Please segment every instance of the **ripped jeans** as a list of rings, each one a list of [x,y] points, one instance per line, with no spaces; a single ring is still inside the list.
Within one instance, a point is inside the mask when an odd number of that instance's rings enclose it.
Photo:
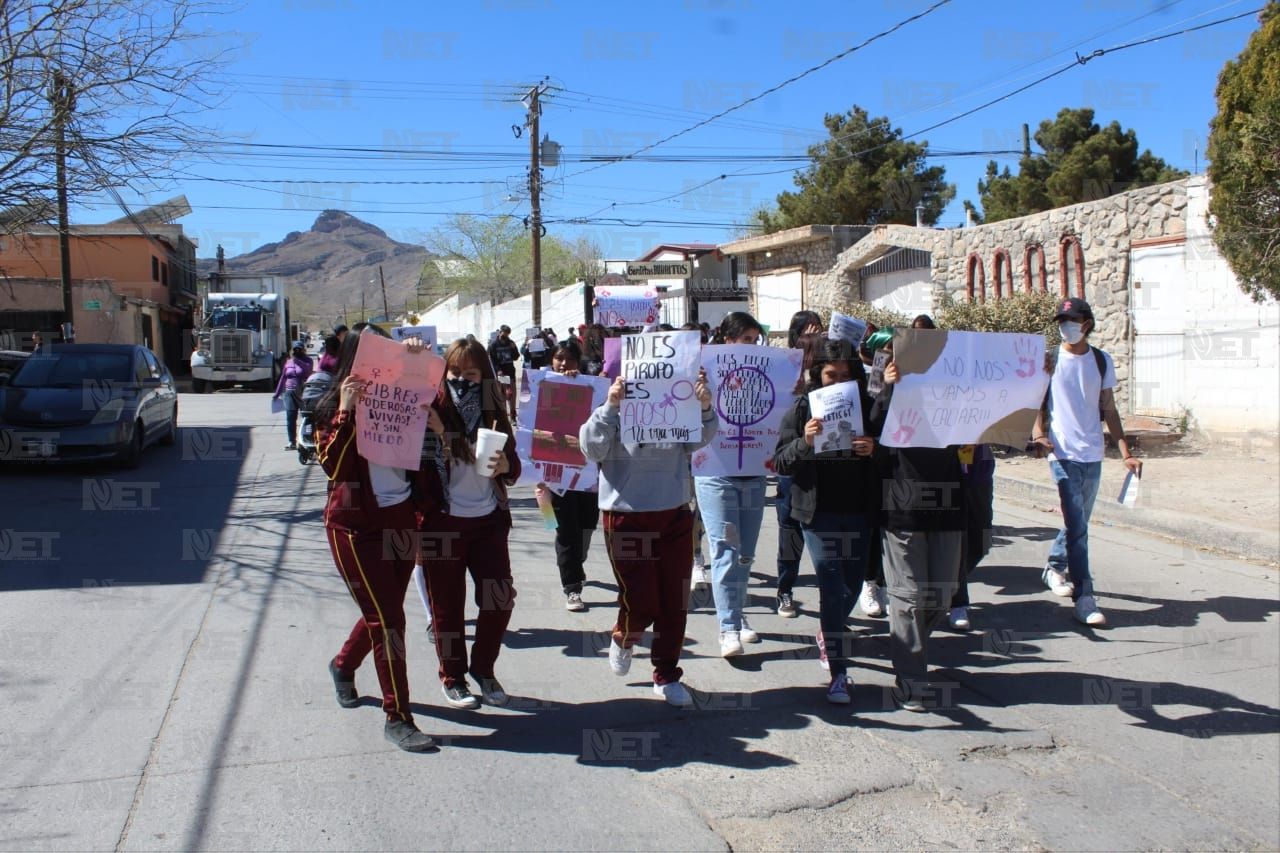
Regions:
[[[695,477],[697,497],[711,549],[712,589],[721,633],[741,630],[742,616],[764,512],[766,480],[764,476],[736,477]]]

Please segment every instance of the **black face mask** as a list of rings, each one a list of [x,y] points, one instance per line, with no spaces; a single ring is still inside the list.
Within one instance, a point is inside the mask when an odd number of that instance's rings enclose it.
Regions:
[[[450,377],[447,381],[456,393],[460,396],[464,395],[473,389],[478,388],[480,383],[475,382],[464,377]]]

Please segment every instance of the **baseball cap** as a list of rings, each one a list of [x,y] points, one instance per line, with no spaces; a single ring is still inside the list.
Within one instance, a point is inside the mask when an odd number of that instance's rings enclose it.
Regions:
[[[1088,303],[1082,299],[1073,297],[1062,300],[1058,305],[1058,310],[1054,318],[1055,322],[1066,319],[1080,321],[1094,319],[1093,313]]]

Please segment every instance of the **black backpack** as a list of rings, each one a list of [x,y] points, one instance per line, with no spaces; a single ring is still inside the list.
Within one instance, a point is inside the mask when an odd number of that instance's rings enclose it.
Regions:
[[[1101,380],[1105,381],[1106,365],[1106,358],[1104,352],[1098,348],[1090,345],[1090,350],[1093,355]],[[1045,393],[1041,408],[1044,417],[1044,421],[1047,425],[1050,417],[1048,404],[1052,385],[1051,381]],[[1055,348],[1050,371],[1051,375],[1056,369],[1057,352]],[[1099,400],[1099,421],[1105,421],[1105,412]]]

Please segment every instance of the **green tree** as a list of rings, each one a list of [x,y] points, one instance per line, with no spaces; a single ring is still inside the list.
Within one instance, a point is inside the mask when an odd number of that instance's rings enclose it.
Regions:
[[[1017,176],[1006,167],[1001,171],[994,160],[988,163],[985,178],[978,182],[983,222],[994,222],[1106,197],[1146,184],[1165,182],[1186,176],[1186,172],[1176,169],[1146,149],[1140,153],[1136,131],[1123,129],[1116,120],[1103,128],[1095,122],[1092,108],[1063,108],[1054,119],[1041,122],[1033,138],[1044,153],[1021,158]]]
[[[910,142],[902,139],[902,130],[891,126],[887,118],[870,118],[865,110],[855,105],[846,114],[828,114],[823,119],[830,138],[809,148],[810,165],[792,178],[799,191],[784,191],[777,196],[776,209],[756,211],[755,217],[767,233],[810,224],[916,223],[916,204],[923,204],[923,221],[934,224],[955,194],[955,186],[944,182],[945,168],[926,166],[927,142]]]
[[[1237,59],[1227,63],[1220,76],[1217,89],[1218,113],[1212,121],[1207,153],[1210,163],[1208,175],[1213,187],[1208,212],[1217,219],[1213,234],[1214,241],[1234,271],[1242,287],[1255,301],[1280,296],[1280,3],[1270,1],[1261,14],[1261,24]]]

